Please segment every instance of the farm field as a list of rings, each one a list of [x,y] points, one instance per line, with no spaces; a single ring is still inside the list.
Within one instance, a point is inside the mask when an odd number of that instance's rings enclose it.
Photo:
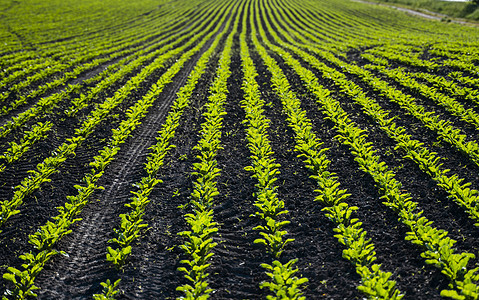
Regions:
[[[479,299],[479,30],[476,26],[427,20],[385,7],[346,0],[160,0],[8,1],[0,3],[0,250],[1,292],[5,299],[279,299]]]

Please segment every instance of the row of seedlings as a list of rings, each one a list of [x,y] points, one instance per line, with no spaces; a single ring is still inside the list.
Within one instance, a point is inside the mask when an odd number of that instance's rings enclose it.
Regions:
[[[64,112],[67,116],[72,117],[76,115],[79,111],[89,106],[89,103],[99,94],[130,73],[149,60],[173,47],[200,31],[201,25],[196,30],[189,35],[184,36],[177,40],[178,34],[172,36],[159,45],[166,45],[146,55],[141,55],[159,46],[154,45],[119,61],[115,64],[110,66],[103,72],[94,77],[84,81],[83,84],[87,85],[104,77],[107,77],[91,88],[89,93],[85,94],[81,93],[79,98],[74,98],[71,102],[72,105]],[[66,90],[60,93],[50,96],[44,100],[49,104],[41,106],[42,112],[35,107],[20,115],[19,118],[6,124],[9,125],[0,135],[3,137],[19,126],[35,116],[40,116],[49,111],[60,101],[67,98],[74,91],[79,89],[81,85],[71,86]],[[45,126],[42,121],[32,126],[32,130],[35,128],[41,128],[41,135],[35,137],[28,131],[24,133],[19,143],[11,142],[11,147],[0,157],[5,159],[7,164],[11,164],[13,161],[17,160],[37,141],[44,137],[53,126]],[[113,72],[119,68],[118,72]],[[4,170],[3,166],[0,171]],[[175,41],[175,43],[170,42]]]
[[[460,178],[456,175],[447,176],[450,171],[441,167],[440,160],[435,153],[430,151],[421,143],[405,133],[405,129],[396,125],[392,118],[388,118],[388,113],[384,110],[373,100],[366,96],[362,89],[354,83],[348,80],[345,75],[325,65],[312,56],[293,46],[285,45],[290,49],[299,55],[314,67],[322,72],[324,76],[332,79],[336,85],[340,87],[342,91],[349,95],[355,101],[360,104],[367,114],[380,124],[381,128],[393,139],[398,143],[397,147],[406,151],[405,158],[410,159],[419,165],[420,169],[427,173],[434,180],[449,193],[450,197],[466,210],[472,220],[479,221],[479,212],[476,204],[479,200],[479,191],[469,188],[470,182],[463,183],[464,179]],[[445,130],[444,127],[447,123],[434,118],[429,115],[428,118],[436,128],[441,128],[440,133],[444,136],[446,141],[451,141],[455,137],[454,134],[458,135],[458,130]],[[477,143],[471,142],[466,145],[459,144],[465,152],[475,159],[477,156]],[[409,110],[414,112],[421,120],[425,120],[426,116],[420,114],[421,110],[417,110],[418,106],[410,105]],[[466,135],[459,135],[459,142],[463,142]],[[330,62],[336,60],[329,55]],[[357,67],[356,73],[360,72],[361,68]],[[375,85],[380,85],[376,81]],[[349,70],[352,68],[344,68]]]
[[[321,149],[321,143],[312,129],[311,121],[306,117],[306,113],[301,107],[301,102],[291,90],[288,80],[275,60],[269,56],[266,49],[261,45],[256,37],[256,30],[253,28],[253,42],[259,53],[272,75],[271,81],[273,89],[280,99],[283,105],[283,109],[287,115],[288,124],[295,134],[295,150],[306,166],[313,174],[309,177],[316,182],[318,189],[314,191],[318,194],[315,200],[325,206],[323,210],[328,218],[336,224],[335,236],[341,244],[345,246],[343,257],[355,265],[356,271],[361,277],[361,284],[357,288],[370,299],[400,299],[404,297],[396,287],[396,282],[390,279],[392,273],[381,271],[380,265],[373,263],[377,260],[373,242],[367,238],[367,232],[361,227],[362,223],[357,219],[352,217],[354,212],[358,207],[348,205],[346,201],[349,196],[345,190],[340,188],[340,184],[335,174],[328,171],[330,162],[325,154],[328,149]],[[256,13],[256,20],[259,25],[261,15],[257,8]],[[262,38],[266,38],[262,26],[259,30]],[[263,5],[261,11],[268,12]]]
[[[465,76],[467,75],[462,72],[458,71],[454,71],[456,72],[451,72],[447,75],[451,78],[460,83],[469,87],[476,88],[478,88],[479,86],[479,78],[474,78],[470,76]]]
[[[72,49],[70,54],[64,47],[53,48],[63,50],[55,55],[49,51],[47,61],[42,60],[41,63],[44,67],[22,81],[9,87],[9,92],[19,92],[33,83],[43,80],[67,70],[81,63],[87,62],[93,59],[101,64],[102,60],[97,59],[103,57],[115,56],[117,52],[122,52],[127,51],[131,48],[136,48],[153,36],[157,35],[158,30],[152,34],[152,30],[155,24],[150,24],[150,26],[145,26],[135,32],[131,32],[125,31],[125,33],[118,35],[111,35],[110,39],[105,41],[104,36],[94,44],[94,49],[91,44],[83,46],[81,50],[77,49]],[[26,74],[27,70],[35,66],[34,62],[29,62],[29,68],[17,72],[18,76],[12,74],[0,82],[0,88],[4,87],[5,85],[14,80],[19,79]],[[85,68],[77,68],[70,72],[66,72],[71,76],[65,76],[47,84],[40,86],[41,88],[37,94],[60,83],[59,79],[65,78],[68,79],[82,69],[87,70]],[[0,98],[3,102],[10,94],[5,92],[1,94]],[[98,64],[87,63],[87,66],[93,67]]]
[[[479,201],[479,191],[469,188],[470,182],[463,183],[464,179],[460,178],[456,175],[447,176],[448,170],[441,167],[440,160],[434,153],[425,148],[423,144],[416,140],[412,139],[410,135],[405,134],[405,129],[396,125],[392,118],[387,117],[388,113],[381,108],[375,101],[367,97],[359,86],[348,80],[345,75],[325,65],[312,56],[291,45],[285,45],[290,49],[299,55],[314,67],[323,73],[325,77],[331,78],[334,82],[338,86],[355,101],[360,104],[367,114],[371,116],[375,121],[379,122],[382,129],[393,139],[398,143],[397,147],[406,151],[405,158],[413,160],[425,172],[442,187],[448,192],[451,198],[466,210],[472,220],[479,221],[479,214],[476,203]],[[416,105],[411,101],[403,101],[402,106],[408,105],[408,111],[419,118],[424,123],[429,124],[428,128],[435,129],[445,141],[449,141],[461,151],[469,155],[477,165],[478,151],[478,145],[474,142],[464,143],[466,136],[460,133],[460,130],[452,128],[448,123],[431,114],[424,113],[424,109]],[[353,68],[341,64],[344,69],[356,74],[363,73],[359,67]],[[340,60],[329,55],[327,56],[331,62]],[[381,85],[377,81],[373,81],[371,77],[368,78],[376,86]],[[402,98],[396,97],[396,103],[397,101]],[[409,99],[408,97],[401,97]]]
[[[129,80],[126,84],[116,91],[114,96],[107,99],[102,103],[93,111],[89,115],[79,128],[75,129],[75,135],[67,140],[54,151],[52,156],[48,157],[42,162],[37,165],[37,170],[33,170],[29,171],[30,175],[22,180],[19,186],[15,186],[14,197],[10,200],[5,200],[1,202],[0,220],[0,227],[12,216],[19,213],[18,207],[23,204],[24,199],[44,183],[50,181],[49,176],[57,171],[59,167],[69,156],[73,155],[76,149],[95,129],[99,124],[107,118],[112,110],[123,102],[131,92],[139,88],[140,84],[154,71],[164,66],[165,62],[192,44],[201,37],[197,35],[187,43],[180,47],[163,54],[158,57],[149,65],[144,67],[139,74]],[[214,22],[202,31],[207,32],[213,28]],[[219,14],[216,19],[220,18]],[[226,6],[222,11],[226,10]],[[204,39],[202,43],[206,42]],[[197,46],[193,49],[199,48]]]
[[[431,45],[428,49],[428,53],[438,56],[442,58],[458,60],[462,60],[464,62],[473,63],[478,61],[478,57],[477,46],[472,44],[466,45],[458,41],[457,42],[443,43],[438,43]]]
[[[398,63],[417,68],[426,70],[431,72],[435,72],[439,70],[440,66],[438,63],[432,61],[420,59],[423,49],[421,48],[414,48],[410,46],[411,45],[406,46],[402,44],[397,44],[392,47],[380,47],[369,49],[364,52],[377,57]]]
[[[477,91],[471,88],[467,87],[462,87],[458,85],[452,80],[448,80],[444,77],[433,74],[421,72],[404,72],[405,77],[413,77],[424,81],[432,85],[430,88],[433,88],[432,92],[446,92],[451,96],[458,99],[465,100],[469,101],[476,104],[479,104],[478,95]],[[391,66],[388,60],[382,57],[375,56],[367,52],[361,53],[361,57],[371,62],[371,63],[386,67]],[[419,90],[421,86],[419,82],[411,82],[410,86],[412,86],[415,90]],[[409,63],[406,65],[410,65]]]
[[[243,122],[246,126],[246,134],[252,165],[244,169],[253,173],[251,176],[257,179],[254,205],[257,209],[254,215],[262,220],[263,225],[256,226],[253,230],[258,230],[261,238],[256,239],[253,243],[263,245],[275,260],[270,265],[265,263],[261,264],[271,281],[260,282],[260,288],[268,288],[272,294],[267,299],[305,299],[302,295],[302,287],[309,279],[296,276],[299,271],[294,265],[298,259],[293,259],[283,264],[279,259],[288,244],[295,240],[285,236],[289,233],[283,228],[291,222],[281,218],[288,213],[283,200],[278,199],[276,181],[280,166],[275,160],[268,136],[269,120],[265,117],[263,108],[265,101],[261,98],[259,86],[255,79],[258,75],[253,61],[250,56],[246,39],[248,14],[245,10],[242,23],[242,31],[240,37],[240,49],[242,64],[242,68],[244,75],[242,88],[244,92],[244,98],[241,103],[246,115]]]
[[[145,209],[150,201],[149,197],[155,185],[162,182],[156,178],[159,170],[163,165],[165,156],[167,155],[169,150],[175,147],[171,142],[174,136],[184,110],[189,104],[190,99],[199,79],[205,71],[207,64],[218,45],[221,39],[228,29],[232,19],[229,19],[222,32],[218,34],[209,49],[201,56],[191,74],[189,75],[187,83],[183,86],[177,94],[177,98],[174,103],[158,135],[158,142],[152,147],[145,166],[145,170],[148,175],[142,178],[140,182],[136,184],[138,191],[132,191],[133,196],[130,203],[125,205],[131,210],[128,213],[120,215],[121,221],[119,229],[115,229],[115,233],[116,237],[109,241],[117,246],[107,248],[107,260],[111,262],[118,271],[123,268],[129,255],[131,254],[132,248],[131,244],[140,236],[142,228],[149,226],[141,219],[145,213]],[[101,284],[104,287],[103,294],[95,294],[93,299],[111,299],[119,293],[118,288],[120,279],[112,283],[109,279]],[[224,79],[225,74],[222,74],[216,82]],[[194,284],[194,288],[199,288],[199,284]],[[192,293],[200,294],[199,289]],[[225,16],[220,23],[225,21]],[[194,275],[189,278],[196,278]],[[220,64],[220,70],[223,70]],[[210,185],[215,182],[209,182]]]
[[[407,75],[423,80],[428,83],[429,83],[440,92],[446,92],[451,96],[457,99],[466,100],[477,105],[479,104],[479,94],[477,90],[467,87],[456,85],[454,81],[448,80],[444,77],[436,75],[425,73],[413,73],[411,72]]]
[[[70,65],[64,68],[57,66],[49,67],[21,82],[11,87],[9,93],[2,93],[0,98],[4,96],[5,100],[11,92],[19,91],[22,88],[26,88],[32,83],[46,78],[50,76],[55,68],[60,68],[58,71],[72,67],[81,62],[90,60],[92,58],[96,59],[76,67],[73,70],[66,72],[58,78],[37,87],[33,91],[29,91],[27,95],[21,95],[19,94],[14,97],[13,102],[3,106],[0,110],[0,115],[6,115],[13,110],[27,103],[27,101],[45,93],[47,91],[59,86],[63,85],[70,80],[87,71],[95,68],[103,64],[129,54],[137,52],[140,49],[146,47],[142,44],[142,40],[145,40],[149,37],[141,39],[135,39],[113,47],[109,46],[105,49],[94,50],[88,49],[86,54],[76,61],[68,60]]]
[[[479,130],[479,115],[471,108],[467,109],[460,103],[454,99],[441,93],[434,88],[420,83],[410,76],[401,68],[392,69],[388,69],[382,66],[372,65],[367,65],[365,68],[377,71],[382,74],[408,88],[412,91],[416,92],[433,101],[444,108],[454,116],[458,117],[461,120],[472,125],[477,130]]]
[[[39,288],[35,286],[34,281],[51,257],[57,254],[67,254],[53,248],[59,239],[73,231],[69,228],[72,224],[80,220],[77,216],[87,204],[92,193],[97,189],[104,189],[96,184],[104,173],[107,166],[113,161],[121,146],[138,126],[165,87],[182,68],[187,61],[204,46],[215,31],[211,31],[207,36],[192,49],[184,53],[178,61],[161,76],[157,83],[152,86],[147,94],[134,105],[127,110],[126,119],[121,122],[118,128],[112,130],[112,136],[107,146],[103,148],[90,164],[92,168],[90,173],[86,174],[82,181],[84,185],[74,185],[78,191],[78,195],[68,196],[65,206],[58,208],[59,214],[53,218],[54,222],[49,221],[33,234],[29,235],[29,241],[37,251],[25,253],[19,257],[27,263],[22,265],[23,270],[21,271],[13,267],[8,267],[8,272],[3,275],[4,279],[11,281],[15,288],[6,292],[7,296],[11,296],[15,299],[23,299],[29,296],[36,296],[34,291]],[[223,13],[223,20],[227,15]],[[220,27],[218,23],[216,30]]]
[[[460,71],[467,72],[473,74],[478,74],[478,69],[476,65],[467,58],[471,55],[466,54],[455,55],[455,57],[450,57],[441,61],[440,64],[433,61],[423,60],[419,58],[419,55],[412,55],[412,53],[408,51],[403,51],[399,54],[392,51],[388,49],[370,49],[366,52],[405,64],[409,66],[418,67],[423,68],[429,71],[437,71],[441,66],[451,68]],[[432,49],[428,49],[428,52],[436,55],[436,52]],[[398,45],[397,48],[401,47],[401,45]]]
[[[4,161],[4,163],[0,164],[0,172],[4,171],[7,165],[11,164],[20,159],[36,142],[47,138],[49,132],[53,124],[48,121],[46,122],[40,122],[32,126],[31,130],[25,132],[19,143],[13,142],[9,142],[9,147],[4,153],[0,155],[0,160]]]
[[[184,275],[189,283],[178,286],[177,290],[185,293],[180,299],[206,299],[213,291],[208,285],[208,274],[209,261],[214,254],[213,250],[217,243],[213,241],[213,237],[218,231],[217,224],[214,220],[214,197],[219,195],[216,178],[221,175],[216,158],[218,151],[222,149],[221,142],[221,131],[223,123],[223,115],[226,114],[223,107],[227,97],[227,81],[231,73],[229,68],[231,59],[231,52],[232,42],[238,26],[241,9],[236,9],[233,27],[227,38],[224,49],[221,55],[216,77],[210,89],[210,95],[203,115],[205,119],[201,126],[201,138],[193,149],[198,151],[197,162],[193,164],[193,170],[192,175],[197,178],[194,182],[189,204],[193,212],[185,214],[185,220],[190,229],[177,234],[186,240],[181,247],[187,257],[179,262],[186,266],[178,268]],[[233,18],[231,18],[227,25],[229,27]]]
[[[339,133],[338,138],[341,142],[349,147],[357,162],[362,170],[372,176],[383,196],[384,204],[398,213],[400,221],[404,223],[410,230],[407,234],[406,239],[419,246],[424,250],[421,254],[427,264],[431,264],[440,269],[443,274],[450,280],[449,289],[441,291],[441,295],[457,299],[477,299],[479,295],[479,288],[476,283],[479,279],[476,269],[469,269],[467,265],[471,259],[475,258],[474,254],[466,252],[460,253],[455,253],[454,245],[456,241],[447,236],[447,231],[433,227],[432,222],[423,216],[423,212],[418,209],[417,205],[408,193],[404,193],[401,183],[395,179],[395,175],[376,153],[371,143],[366,141],[367,136],[346,114],[338,101],[329,96],[329,92],[322,87],[313,73],[305,68],[287,52],[281,48],[268,43],[268,46],[284,58],[286,64],[293,68],[300,77],[305,87],[316,96],[316,100],[322,113],[329,119],[335,123],[335,128]]]

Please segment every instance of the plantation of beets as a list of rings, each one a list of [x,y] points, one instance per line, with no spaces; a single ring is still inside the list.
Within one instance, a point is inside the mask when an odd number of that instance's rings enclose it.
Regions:
[[[163,0],[7,1],[0,3],[0,248],[1,293],[5,299],[300,299],[479,299],[479,141],[479,33],[477,25],[426,19],[383,6],[348,0]]]

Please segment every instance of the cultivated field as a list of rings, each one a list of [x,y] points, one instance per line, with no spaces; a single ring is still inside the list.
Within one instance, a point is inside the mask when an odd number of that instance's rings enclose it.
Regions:
[[[427,20],[384,7],[345,0],[161,0],[7,1],[0,3],[0,249],[1,293],[8,299],[282,299],[479,299],[479,91],[479,27]]]

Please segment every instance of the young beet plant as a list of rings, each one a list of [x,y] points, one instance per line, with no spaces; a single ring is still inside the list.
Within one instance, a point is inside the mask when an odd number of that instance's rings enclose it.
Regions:
[[[302,300],[307,299],[300,295],[302,295],[300,286],[308,282],[308,278],[299,278],[294,275],[300,270],[292,266],[298,261],[295,258],[284,265],[277,261],[273,261],[273,265],[263,264],[260,265],[268,271],[266,274],[271,278],[271,282],[262,282],[260,285],[261,288],[267,288],[275,294],[275,296],[267,295],[268,300],[280,299],[297,300]]]
[[[207,299],[213,291],[208,284],[208,275],[207,270],[210,265],[209,261],[214,254],[213,250],[218,244],[212,240],[218,231],[217,224],[214,220],[214,197],[219,195],[216,179],[220,174],[216,157],[221,148],[221,133],[224,111],[223,106],[227,96],[227,80],[230,75],[229,65],[232,42],[236,29],[233,29],[227,38],[225,46],[222,52],[216,77],[211,86],[205,113],[203,115],[205,119],[201,126],[201,138],[193,149],[197,152],[196,158],[198,162],[193,163],[193,170],[192,175],[197,178],[193,183],[194,187],[189,205],[194,211],[184,216],[190,230],[177,233],[186,240],[180,247],[184,252],[187,258],[179,261],[186,266],[177,269],[182,272],[189,283],[177,287],[177,291],[185,293],[180,299]],[[218,39],[216,39],[206,56],[205,60],[211,55],[213,50],[217,47]],[[239,14],[236,14],[233,28],[237,27]],[[229,28],[233,18],[230,18],[226,24],[225,28]],[[217,36],[225,35],[225,30]]]
[[[27,253],[20,256],[21,259],[26,262],[21,266],[26,270],[21,271],[13,267],[8,267],[8,273],[3,274],[3,278],[13,283],[16,289],[12,290],[6,290],[5,295],[3,299],[8,299],[5,296],[15,299],[25,299],[28,297],[37,297],[37,295],[34,291],[40,288],[34,285],[34,281],[39,273],[43,268],[46,262],[53,256],[57,254],[67,255],[63,252],[54,250],[44,250],[35,255],[31,253]]]
[[[103,288],[103,293],[101,294],[95,294],[93,297],[94,300],[114,300],[116,295],[119,293],[118,286],[121,280],[119,279],[112,283],[108,278],[105,282],[100,283]]]
[[[189,280],[192,284],[185,284],[176,289],[185,293],[184,299],[207,299],[213,290],[208,287],[207,276],[208,278],[207,268],[211,265],[207,262],[214,254],[210,251],[218,244],[213,241],[212,237],[218,232],[217,222],[213,222],[213,210],[202,211],[195,214],[188,214],[184,217],[192,230],[180,232],[179,235],[186,238],[185,244],[180,246],[189,258],[179,261],[189,267],[181,267],[177,269],[185,273],[185,278]]]
[[[246,126],[246,133],[252,165],[245,168],[257,180],[255,196],[256,200],[254,205],[257,210],[253,216],[259,217],[263,221],[262,225],[256,226],[253,230],[258,230],[262,238],[255,239],[254,243],[265,246],[266,250],[275,258],[271,265],[267,264],[261,264],[272,281],[265,281],[260,284],[260,288],[268,288],[274,295],[268,295],[266,299],[303,299],[301,286],[308,282],[308,278],[300,278],[295,275],[299,270],[293,267],[297,260],[291,260],[284,265],[278,260],[288,244],[295,240],[286,238],[287,231],[282,229],[291,222],[287,220],[280,220],[280,217],[287,214],[284,202],[278,199],[277,189],[275,185],[280,165],[275,162],[268,135],[269,121],[263,114],[264,99],[261,99],[259,86],[255,79],[258,75],[254,63],[251,59],[246,41],[246,35],[247,13],[243,17],[243,30],[240,36],[240,49],[244,76],[242,88],[245,94],[241,104],[246,114],[246,118],[243,122]]]

